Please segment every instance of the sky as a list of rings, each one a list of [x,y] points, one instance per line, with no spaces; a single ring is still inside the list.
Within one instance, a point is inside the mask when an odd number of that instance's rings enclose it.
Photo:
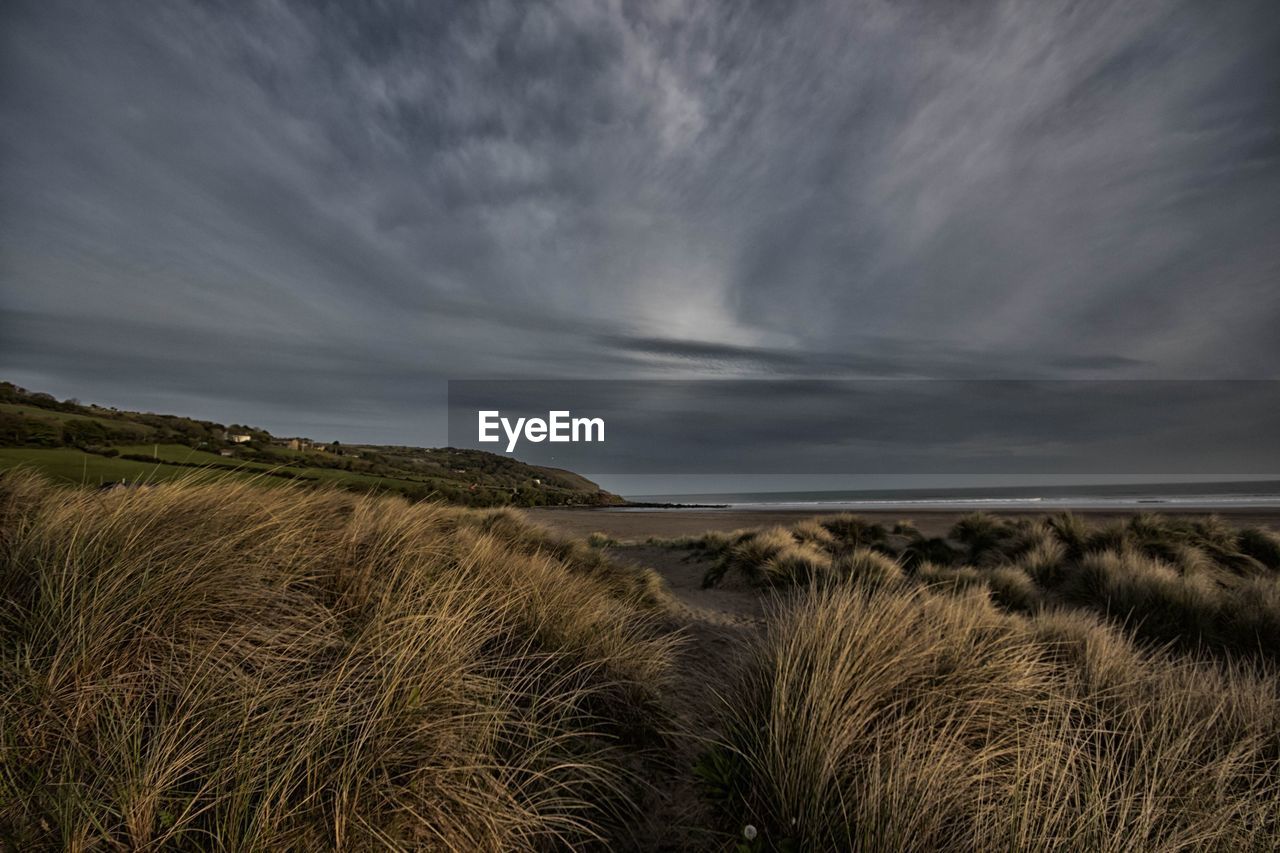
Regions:
[[[63,397],[261,425],[281,434],[430,446],[445,441],[444,386],[448,379],[896,378],[1280,379],[1280,19],[1273,0],[1082,2],[589,2],[153,2],[128,5],[10,0],[0,10],[0,377]]]

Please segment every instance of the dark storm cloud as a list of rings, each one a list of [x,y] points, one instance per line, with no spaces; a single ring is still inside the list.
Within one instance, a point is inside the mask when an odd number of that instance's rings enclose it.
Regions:
[[[1045,351],[1006,351],[995,353],[974,349],[950,348],[908,340],[866,336],[860,342],[863,352],[840,352],[773,348],[677,339],[623,335],[601,335],[597,339],[610,350],[653,357],[670,367],[695,367],[706,373],[723,373],[810,376],[951,377],[976,377],[1014,373],[1022,377],[1051,376],[1064,370],[1107,371],[1141,367],[1143,362],[1122,356],[1056,355]]]
[[[95,3],[5,3],[0,36],[0,368],[7,377],[55,393],[369,440],[439,443],[445,377],[588,376],[1276,376],[1280,369],[1280,24],[1271,2],[688,3],[573,2],[141,4],[125,10]]]

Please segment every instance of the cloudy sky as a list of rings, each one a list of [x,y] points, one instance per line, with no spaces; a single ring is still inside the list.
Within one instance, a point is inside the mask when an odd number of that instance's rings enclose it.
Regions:
[[[60,396],[258,424],[277,432],[395,443],[442,444],[444,379],[530,377],[865,377],[1280,378],[1280,20],[1274,1],[986,2],[615,2],[107,3],[5,2],[0,23],[0,375]]]

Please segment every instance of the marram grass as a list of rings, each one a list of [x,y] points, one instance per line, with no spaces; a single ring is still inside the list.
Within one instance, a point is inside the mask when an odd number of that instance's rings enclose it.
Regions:
[[[764,635],[752,645],[735,683],[722,693],[723,734],[702,762],[726,825],[751,826],[756,850],[989,851],[1275,850],[1280,836],[1280,694],[1275,673],[1140,652],[1122,634],[1082,612],[1051,611],[1028,618],[1001,612],[979,587],[944,595],[927,588],[874,589],[848,584],[809,587],[780,604]]]
[[[634,816],[636,758],[658,740],[665,716],[661,700],[673,648],[648,615],[650,580],[594,562],[589,548],[558,543],[507,515],[343,494],[229,484],[174,484],[104,493],[55,489],[25,475],[0,478],[0,834],[9,849],[210,849],[237,850],[391,849],[496,850],[579,847],[623,833]]]
[[[1070,517],[1017,523],[970,517],[947,538],[927,540],[905,523],[890,530],[852,518],[707,537],[696,550],[721,559],[709,580],[739,572],[770,598],[768,623],[729,630],[702,623],[680,641],[662,582],[651,572],[617,567],[603,548],[550,536],[511,511],[477,511],[336,492],[188,482],[105,492],[61,490],[27,474],[0,476],[0,850],[494,850],[627,849],[656,840],[646,809],[656,791],[705,792],[710,826],[666,827],[668,849],[931,851],[1273,851],[1280,836],[1280,680],[1276,674],[1277,544],[1274,532],[1146,517],[1096,531]]]

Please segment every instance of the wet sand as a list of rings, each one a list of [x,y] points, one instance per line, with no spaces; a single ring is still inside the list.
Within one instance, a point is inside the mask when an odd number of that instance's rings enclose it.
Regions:
[[[525,511],[532,521],[571,536],[581,537],[597,531],[622,541],[643,541],[650,538],[662,539],[696,535],[711,530],[723,531],[791,524],[802,519],[837,512],[817,513],[811,510],[692,509],[630,510],[571,508],[533,508]],[[1153,511],[1166,515],[1201,516],[1214,513],[1236,526],[1262,526],[1280,530],[1280,508],[1216,509],[1209,510],[1183,506],[1176,509],[1142,510],[1118,510],[1114,508],[1072,511],[1098,525]],[[926,535],[943,535],[959,517],[972,511],[915,511],[905,508],[900,511],[874,510],[855,513],[861,517],[888,524],[908,518]],[[1034,510],[1008,510],[989,513],[1009,517],[1050,515],[1058,511]]]

